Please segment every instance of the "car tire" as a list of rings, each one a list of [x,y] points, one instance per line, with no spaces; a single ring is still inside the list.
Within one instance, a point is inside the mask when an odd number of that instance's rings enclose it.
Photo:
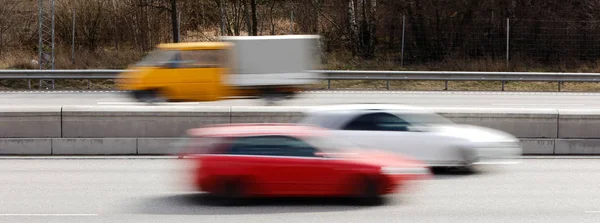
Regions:
[[[367,206],[379,205],[383,203],[383,199],[378,190],[379,185],[375,180],[368,177],[361,177],[359,181],[358,183],[357,181],[358,189],[357,193],[358,192],[357,196],[358,200],[358,203],[362,205],[369,205]]]
[[[244,186],[241,180],[237,179],[225,179],[221,181],[220,186],[216,195],[217,195],[219,200],[219,204],[226,206],[234,206],[242,204],[244,191]]]

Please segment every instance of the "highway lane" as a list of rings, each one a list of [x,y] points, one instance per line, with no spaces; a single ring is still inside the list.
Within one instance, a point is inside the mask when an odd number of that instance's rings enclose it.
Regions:
[[[374,207],[353,206],[341,200],[320,199],[300,200],[262,200],[253,202],[249,206],[233,207],[214,206],[204,195],[191,193],[183,184],[185,164],[173,159],[4,159],[0,160],[0,222],[303,222],[513,222],[599,222],[600,216],[600,173],[597,169],[600,159],[527,159],[519,164],[484,169],[482,173],[470,175],[439,174],[432,180],[416,182],[407,193],[391,196],[387,204]]]
[[[526,108],[600,108],[600,93],[519,92],[463,92],[423,91],[419,92],[413,91],[310,91],[302,94],[296,99],[281,102],[280,105],[296,106],[350,103],[383,103],[406,104],[430,107],[450,107],[454,106],[461,107]],[[0,93],[0,105],[6,105],[139,105],[123,93],[117,92],[65,92],[6,92]],[[255,99],[234,99],[213,102],[193,103],[169,103],[185,105],[196,104],[200,106],[207,105],[243,106],[248,105],[263,105],[263,101]]]

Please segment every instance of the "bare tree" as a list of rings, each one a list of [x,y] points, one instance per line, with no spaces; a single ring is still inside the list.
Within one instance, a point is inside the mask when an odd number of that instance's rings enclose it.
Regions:
[[[4,45],[5,40],[5,36],[13,30],[17,25],[19,17],[18,14],[18,10],[21,9],[22,1],[16,0],[0,0],[0,5],[3,5],[0,8],[0,56],[2,55],[4,50],[5,44]]]

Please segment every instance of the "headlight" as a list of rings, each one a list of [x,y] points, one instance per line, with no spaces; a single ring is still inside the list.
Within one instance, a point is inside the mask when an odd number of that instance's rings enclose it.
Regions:
[[[422,167],[409,167],[405,168],[399,167],[382,167],[381,170],[382,173],[387,175],[404,174],[429,174],[430,172],[428,168]]]

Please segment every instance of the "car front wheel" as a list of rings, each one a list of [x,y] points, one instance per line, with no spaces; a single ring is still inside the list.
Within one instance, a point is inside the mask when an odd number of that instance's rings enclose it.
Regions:
[[[379,205],[383,203],[383,198],[380,194],[378,189],[379,185],[376,180],[372,179],[368,177],[361,177],[357,184],[357,196],[359,204],[366,205]]]

